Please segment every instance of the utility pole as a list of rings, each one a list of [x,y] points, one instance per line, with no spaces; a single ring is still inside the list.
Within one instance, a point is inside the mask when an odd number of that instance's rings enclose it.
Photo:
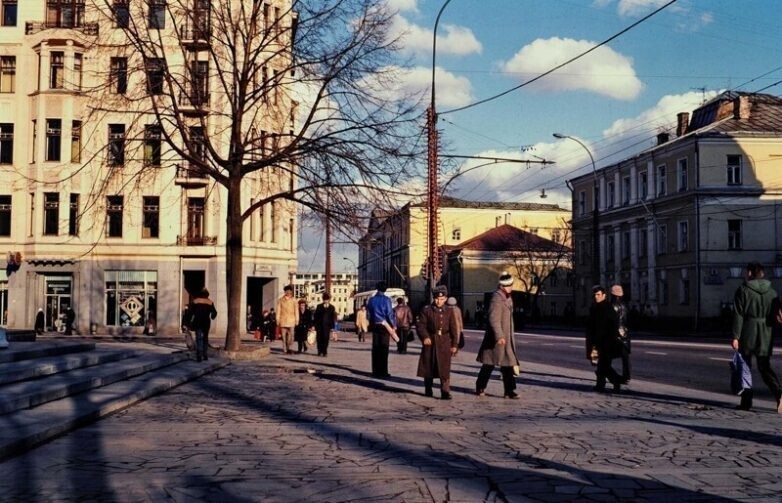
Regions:
[[[324,292],[330,292],[331,288],[331,226],[330,215],[327,213],[325,217],[325,240],[326,244],[325,253],[325,277]]]

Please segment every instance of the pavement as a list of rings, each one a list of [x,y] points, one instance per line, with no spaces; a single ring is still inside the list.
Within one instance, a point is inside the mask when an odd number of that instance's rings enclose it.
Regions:
[[[331,344],[327,359],[308,354],[283,355],[277,345],[269,358],[254,362],[238,362],[127,409],[0,464],[0,498],[6,501],[201,501],[328,502],[357,501],[461,502],[572,501],[779,501],[782,490],[782,415],[775,414],[771,401],[757,401],[755,412],[734,411],[735,397],[636,380],[621,394],[592,393],[594,376],[590,367],[574,371],[540,363],[524,363],[519,381],[520,400],[502,399],[502,385],[495,375],[484,398],[472,394],[479,367],[472,354],[457,354],[452,371],[453,401],[424,397],[421,379],[415,377],[419,344],[412,344],[408,355],[390,354],[390,379],[373,379],[370,374],[370,343],[357,343],[354,337],[344,333],[340,342]]]

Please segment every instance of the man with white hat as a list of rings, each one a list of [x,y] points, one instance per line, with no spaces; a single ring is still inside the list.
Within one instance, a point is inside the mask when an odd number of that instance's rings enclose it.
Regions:
[[[487,318],[488,324],[485,335],[477,356],[477,361],[483,364],[476,383],[476,392],[477,396],[483,396],[490,377],[495,366],[500,366],[503,382],[505,398],[518,399],[519,395],[514,391],[516,387],[515,376],[519,363],[516,353],[513,322],[513,303],[511,295],[513,284],[513,277],[507,272],[503,272],[499,277],[499,286],[493,295],[488,309]]]
[[[622,362],[622,384],[627,384],[630,379],[630,354],[631,350],[630,341],[630,336],[628,326],[628,310],[626,305],[623,301],[624,294],[622,285],[617,284],[613,284],[610,289],[611,297],[611,304],[617,315],[618,331],[617,340],[620,344],[620,354]]]

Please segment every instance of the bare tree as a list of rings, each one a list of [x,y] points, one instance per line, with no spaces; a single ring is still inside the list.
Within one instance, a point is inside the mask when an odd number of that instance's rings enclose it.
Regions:
[[[105,89],[93,89],[92,114],[133,113],[143,118],[136,129],[141,163],[134,175],[143,178],[147,162],[177,164],[178,176],[206,178],[226,189],[226,281],[228,316],[225,349],[238,350],[243,322],[241,296],[244,222],[269,203],[286,201],[293,213],[299,204],[348,228],[355,225],[360,211],[386,197],[399,177],[411,177],[411,138],[420,135],[415,104],[405,99],[388,99],[384,91],[393,84],[395,41],[388,38],[391,15],[380,0],[178,0],[139,2],[116,0],[92,0],[102,22],[121,29],[102,30],[97,40],[103,60]]]

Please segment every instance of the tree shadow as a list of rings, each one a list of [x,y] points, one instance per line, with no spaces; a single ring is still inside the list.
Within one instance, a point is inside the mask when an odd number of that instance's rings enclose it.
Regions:
[[[686,429],[705,435],[717,436],[735,440],[739,440],[756,443],[763,446],[770,446],[782,447],[782,436],[759,432],[730,428],[703,426],[681,422],[668,421],[654,418],[648,418],[628,417],[627,419],[633,420],[637,422],[642,422],[669,426]]]

